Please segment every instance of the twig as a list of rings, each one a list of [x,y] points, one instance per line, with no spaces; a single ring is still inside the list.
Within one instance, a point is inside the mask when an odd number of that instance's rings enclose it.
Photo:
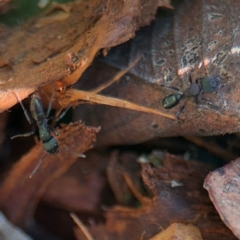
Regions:
[[[133,194],[141,203],[141,204],[146,205],[150,205],[152,203],[152,199],[145,197],[140,193],[139,192],[134,185],[129,175],[128,174],[128,173],[123,172],[123,177],[126,183]]]
[[[159,110],[146,107],[124,100],[112,97],[108,97],[98,94],[100,92],[108,87],[118,80],[126,73],[135,65],[137,64],[141,57],[139,54],[136,58],[127,68],[120,71],[109,81],[89,91],[85,91],[74,89],[69,89],[66,93],[65,91],[65,96],[66,98],[59,97],[59,102],[62,106],[63,108],[70,105],[75,105],[74,102],[78,102],[79,100],[83,100],[92,103],[94,103],[117,107],[129,109],[158,115],[175,120],[176,116],[159,111]]]
[[[127,68],[120,71],[109,81],[89,91],[93,93],[98,93],[105,89],[109,86],[113,84],[114,82],[118,80],[125,74],[134,66],[137,64],[141,57],[139,54],[136,58]]]
[[[100,104],[111,106],[119,107],[133,110],[138,111],[155,114],[160,115],[167,118],[174,119],[175,121],[176,117],[173,115],[169,114],[159,111],[159,110],[146,107],[124,100],[118,99],[119,98],[108,97],[98,94],[86,91],[79,90],[75,89],[71,89],[67,91],[66,95],[66,99],[61,99],[60,101],[62,105],[63,103],[63,107],[70,105],[79,100],[86,100],[84,101]]]
[[[206,141],[208,140],[199,137],[187,136],[184,137],[184,138],[189,141],[194,143],[196,145],[200,147],[204,148],[210,152],[223,159],[226,161],[234,160],[238,157],[236,156],[230,152],[222,148],[215,143],[211,141]]]
[[[82,232],[86,238],[88,240],[94,240],[88,230],[77,216],[75,213],[70,213],[70,215],[73,220]]]

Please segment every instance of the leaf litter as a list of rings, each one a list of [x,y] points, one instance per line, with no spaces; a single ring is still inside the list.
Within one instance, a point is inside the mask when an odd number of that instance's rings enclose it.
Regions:
[[[149,239],[166,229],[172,237],[182,221],[186,227],[195,226],[196,232],[200,232],[203,238],[220,239],[236,239],[223,224],[201,186],[203,179],[211,169],[207,165],[184,160],[166,153],[160,164],[141,163],[142,170],[134,164],[138,158],[138,153],[120,154],[115,151],[101,163],[86,167],[91,162],[91,158],[100,159],[101,152],[90,153],[84,165],[78,162],[79,167],[73,175],[66,175],[69,168],[74,169],[76,157],[63,154],[48,157],[30,182],[28,176],[43,153],[42,147],[38,144],[13,167],[1,188],[1,210],[17,225],[25,227],[28,220],[32,218],[40,199],[65,210],[68,215],[70,210],[78,215],[86,227],[74,228],[75,238],[82,239],[82,232],[89,233],[88,239],[113,239]],[[7,109],[17,102],[13,98],[12,89],[16,90],[21,99],[38,89],[46,94],[51,92],[53,82],[57,91],[56,98],[63,108],[69,105],[75,106],[90,99],[96,103],[110,103],[114,106],[123,107],[159,114],[164,113],[166,117],[159,122],[154,119],[150,123],[140,120],[144,125],[132,124],[127,113],[122,115],[130,125],[121,130],[116,128],[114,116],[119,119],[118,115],[108,113],[112,121],[100,114],[106,123],[113,123],[111,134],[104,139],[100,133],[98,145],[113,146],[111,145],[141,142],[157,136],[184,135],[181,133],[195,134],[197,131],[200,135],[235,131],[238,127],[236,113],[233,106],[236,102],[236,91],[233,91],[231,101],[221,107],[222,100],[229,97],[228,91],[235,83],[230,84],[234,71],[229,75],[225,72],[222,76],[225,86],[217,95],[217,104],[220,110],[211,105],[204,109],[206,116],[196,113],[196,104],[189,102],[179,121],[173,121],[166,118],[175,118],[176,109],[169,111],[160,111],[161,99],[172,92],[149,84],[138,84],[138,99],[131,91],[127,90],[113,98],[97,94],[101,91],[108,92],[107,88],[114,89],[115,86],[110,85],[118,78],[103,78],[102,84],[89,84],[95,91],[89,91],[67,88],[76,82],[102,48],[103,53],[107,54],[109,48],[125,41],[133,36],[136,29],[149,23],[154,17],[155,5],[142,11],[133,11],[135,14],[131,20],[124,18],[120,9],[130,10],[133,5],[139,10],[137,0],[124,6],[120,3],[93,1],[90,8],[87,2],[83,2],[85,17],[89,25],[85,26],[79,19],[81,8],[77,3],[62,5],[55,5],[42,17],[33,19],[22,27],[25,32],[22,36],[20,31],[10,31],[5,28],[1,29],[2,42],[0,48],[1,103],[1,110]],[[95,133],[100,129],[85,127],[79,122],[61,128],[59,142],[64,145],[69,141],[70,146],[76,146],[76,152],[87,151],[95,140]],[[61,190],[54,192],[54,180],[56,188],[62,186],[73,178],[77,179],[78,174],[83,175],[83,179],[89,178],[83,191],[76,187],[64,195],[83,197],[88,188],[97,188],[89,194],[85,194],[86,199],[79,204],[61,196]],[[196,138],[186,137],[189,141],[194,142],[219,156],[223,154],[226,161],[234,157],[227,149],[220,151],[218,146],[212,142],[207,143]],[[123,78],[124,84],[129,83],[129,77],[135,74],[148,60],[143,53],[144,58]],[[103,173],[109,159],[109,163],[107,176],[92,174],[95,165],[100,167]],[[189,15],[193,14],[199,7],[196,2],[184,7]],[[106,194],[110,199],[101,199],[101,192],[105,193],[104,186],[111,189],[114,196]],[[237,236],[237,230],[231,226],[228,216],[219,210],[229,227]],[[61,25],[63,31],[57,36],[54,31],[49,31],[53,26],[57,28]],[[106,19],[115,16],[115,25],[110,28]],[[125,73],[124,70],[134,59],[125,62],[125,66],[120,68],[119,76]],[[107,29],[111,34],[98,35],[98,29]],[[151,99],[156,94],[160,94],[154,104]],[[96,119],[103,127],[103,135],[107,132],[104,124]],[[21,40],[26,32],[28,43]],[[70,134],[61,140],[65,130]],[[141,2],[142,6],[149,7],[150,3]],[[177,20],[184,18],[178,11]],[[156,130],[153,135],[147,126]],[[88,209],[87,217],[84,217],[84,209]],[[217,193],[208,186],[213,196]],[[103,202],[108,206],[99,209]],[[182,21],[183,30],[188,25]],[[109,200],[115,198],[115,202],[109,204]],[[83,40],[77,37],[84,33]],[[133,25],[126,24],[133,19]],[[215,100],[215,94],[208,97]],[[95,214],[95,221],[89,218]],[[212,73],[212,65],[207,70]],[[163,61],[158,60],[159,68]],[[126,28],[121,26],[131,26],[124,32]],[[17,48],[10,48],[12,43]],[[21,56],[18,49],[23,49]],[[189,5],[194,6],[190,12]],[[57,182],[56,177],[63,179]],[[183,74],[183,82],[187,76]],[[221,200],[213,202],[217,205]],[[75,30],[78,23],[79,31]],[[40,37],[34,39],[31,35]],[[131,82],[136,81],[136,75]],[[146,87],[146,93],[141,92]],[[178,237],[183,233],[177,232]],[[89,9],[94,10],[92,15]],[[198,77],[195,71],[194,78]],[[148,91],[152,88],[157,91]],[[176,85],[179,89],[183,86]],[[186,238],[190,233],[185,233]],[[108,83],[105,79],[111,79]],[[61,219],[55,218],[55,222]],[[183,39],[180,32],[179,37]]]

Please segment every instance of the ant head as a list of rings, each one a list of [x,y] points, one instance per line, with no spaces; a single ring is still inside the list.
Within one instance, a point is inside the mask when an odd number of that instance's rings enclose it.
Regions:
[[[200,81],[200,83],[202,90],[203,93],[211,93],[215,91],[220,85],[220,76],[212,76],[210,77],[206,77],[199,79]]]
[[[54,154],[58,153],[58,144],[55,138],[51,137],[48,141],[44,142],[42,142],[43,147],[46,152],[50,154]]]

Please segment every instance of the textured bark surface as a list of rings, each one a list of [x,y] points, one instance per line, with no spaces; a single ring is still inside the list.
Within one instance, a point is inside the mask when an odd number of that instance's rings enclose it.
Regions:
[[[148,239],[159,233],[159,225],[162,229],[166,229],[171,223],[190,223],[199,229],[203,239],[236,239],[232,234],[228,228],[224,225],[210,201],[206,192],[202,187],[204,179],[210,169],[207,165],[191,161],[187,161],[172,155],[166,154],[159,167],[153,167],[148,163],[142,165],[142,178],[147,187],[152,191],[153,195],[152,199],[142,196],[139,186],[136,182],[138,178],[137,172],[133,161],[130,160],[135,157],[131,154],[123,154],[118,157],[118,161],[124,162],[121,169],[119,165],[111,173],[122,171],[125,173],[124,181],[129,183],[126,185],[131,189],[142,204],[140,208],[135,209],[119,205],[106,210],[106,223],[90,227],[89,229],[93,239],[135,239]],[[115,179],[111,178],[112,182],[124,183],[116,173]],[[122,186],[122,192],[123,196],[127,196],[126,192]],[[117,189],[121,192],[121,187]]]
[[[1,41],[0,48],[0,106],[2,112],[17,103],[12,91],[17,92],[21,99],[26,97],[41,85],[56,82],[56,88],[64,87],[75,83],[84,71],[91,63],[97,52],[101,49],[113,47],[128,40],[134,36],[137,29],[144,25],[149,24],[154,17],[158,5],[158,1],[142,1],[138,0],[130,1],[109,1],[94,0],[90,1],[84,1],[66,4],[53,4],[52,8],[44,16],[30,20],[20,27],[13,30],[2,28],[0,30]]]

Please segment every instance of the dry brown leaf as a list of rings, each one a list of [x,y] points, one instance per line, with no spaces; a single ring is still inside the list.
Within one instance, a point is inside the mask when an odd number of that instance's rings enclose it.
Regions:
[[[107,156],[99,152],[89,151],[86,155],[86,159],[79,159],[65,174],[58,178],[53,180],[48,186],[41,197],[41,201],[51,206],[56,206],[76,212],[83,212],[91,214],[96,214],[100,212],[101,208],[100,204],[102,197],[102,193],[107,183],[106,178],[102,174],[105,170],[108,160]]]

